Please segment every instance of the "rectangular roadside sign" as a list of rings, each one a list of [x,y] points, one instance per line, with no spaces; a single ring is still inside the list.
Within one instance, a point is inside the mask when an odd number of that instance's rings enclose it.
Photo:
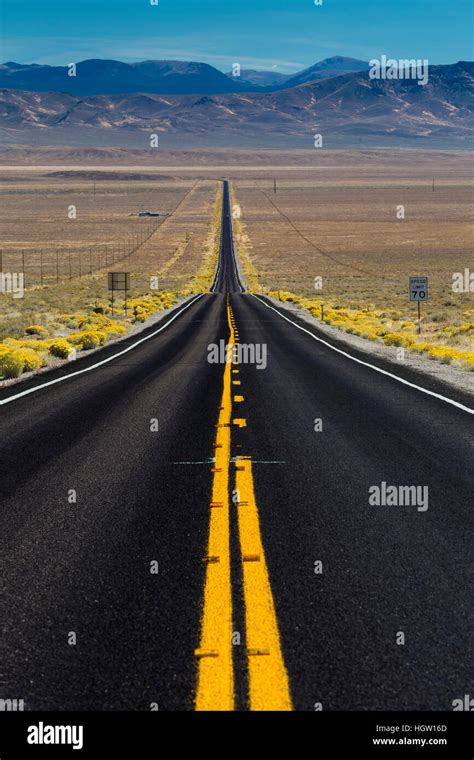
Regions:
[[[126,291],[130,289],[130,273],[122,272],[108,272],[108,289],[113,291],[117,291],[121,290]]]
[[[409,289],[410,301],[424,302],[428,301],[428,277],[409,277]]]

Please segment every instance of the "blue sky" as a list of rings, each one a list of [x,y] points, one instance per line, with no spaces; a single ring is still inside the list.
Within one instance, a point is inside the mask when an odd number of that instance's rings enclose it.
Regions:
[[[473,0],[324,0],[321,7],[314,6],[314,0],[159,0],[159,6],[152,6],[149,0],[0,0],[0,61],[35,62],[61,65],[87,58],[113,58],[126,61],[136,61],[150,58],[205,61],[227,72],[236,61],[244,68],[274,69],[291,73],[332,55],[346,55],[366,60],[384,54],[397,58],[427,58],[431,64],[473,59],[472,34]]]

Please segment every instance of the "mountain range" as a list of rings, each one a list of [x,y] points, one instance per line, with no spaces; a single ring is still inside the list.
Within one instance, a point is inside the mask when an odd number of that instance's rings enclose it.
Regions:
[[[263,88],[268,91],[284,89],[320,79],[329,78],[347,73],[369,70],[369,66],[367,62],[347,57],[338,56],[325,59],[293,75],[287,75],[274,71],[242,70],[238,78],[230,72],[226,75],[248,89]]]
[[[298,83],[301,77],[319,76],[324,70],[320,64],[300,74],[297,83],[292,85],[293,77],[271,91],[238,91],[210,94],[127,93],[89,96],[78,96],[60,92],[36,92],[13,89],[0,89],[1,138],[8,144],[116,146],[148,148],[151,133],[159,134],[160,148],[225,147],[313,147],[315,133],[322,134],[324,147],[346,147],[362,145],[377,147],[473,147],[474,64],[469,61],[448,65],[430,66],[428,85],[422,86],[415,80],[373,80],[365,70]]]
[[[81,96],[122,94],[141,92],[156,94],[222,94],[247,91],[268,91],[330,76],[368,69],[368,63],[340,56],[326,59],[292,77],[273,71],[242,70],[239,77],[225,74],[208,64],[192,62],[149,60],[131,64],[113,60],[90,59],[77,63],[74,76],[69,74],[72,70],[65,66],[54,66],[34,64],[21,64],[10,62],[0,65],[0,87],[40,92],[56,91]]]

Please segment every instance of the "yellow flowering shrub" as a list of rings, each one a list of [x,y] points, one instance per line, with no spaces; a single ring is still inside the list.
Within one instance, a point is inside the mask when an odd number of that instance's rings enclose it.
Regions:
[[[9,337],[4,340],[3,344],[11,349],[18,348],[29,348],[35,351],[48,350],[48,340],[38,339],[33,338],[19,339],[11,338]]]
[[[133,322],[144,322],[149,316],[173,305],[177,300],[175,294],[168,291],[159,291],[152,294],[148,294],[140,298],[131,299],[128,303],[129,311]]]
[[[13,355],[23,362],[22,372],[30,372],[35,371],[39,369],[43,366],[43,361],[41,357],[30,348],[21,348],[13,351]]]
[[[40,325],[30,325],[25,328],[25,333],[28,335],[37,335],[41,337],[47,337],[49,334],[47,329]]]
[[[3,379],[16,378],[20,376],[23,372],[24,363],[22,358],[13,351],[8,351],[0,354],[0,374]]]
[[[410,336],[399,333],[388,332],[383,335],[382,338],[385,345],[392,346],[402,346],[406,347],[411,348],[415,342],[414,338]]]
[[[106,339],[106,332],[95,330],[88,330],[71,334],[67,337],[67,341],[81,350],[90,350],[96,348],[101,345],[103,345]]]
[[[64,359],[68,358],[69,354],[73,351],[73,348],[69,342],[64,338],[58,338],[53,340],[49,344],[49,353],[53,356]]]

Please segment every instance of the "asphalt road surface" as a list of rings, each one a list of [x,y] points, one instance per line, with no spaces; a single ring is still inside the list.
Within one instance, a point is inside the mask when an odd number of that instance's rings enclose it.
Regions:
[[[453,700],[472,692],[472,398],[407,370],[343,347],[269,301],[243,292],[233,252],[228,188],[225,183],[220,262],[212,292],[187,302],[143,333],[48,374],[1,391],[0,568],[1,608],[0,699],[24,699],[28,710],[172,710],[195,709],[451,710]],[[382,502],[390,485],[388,504],[373,504],[379,486]]]

